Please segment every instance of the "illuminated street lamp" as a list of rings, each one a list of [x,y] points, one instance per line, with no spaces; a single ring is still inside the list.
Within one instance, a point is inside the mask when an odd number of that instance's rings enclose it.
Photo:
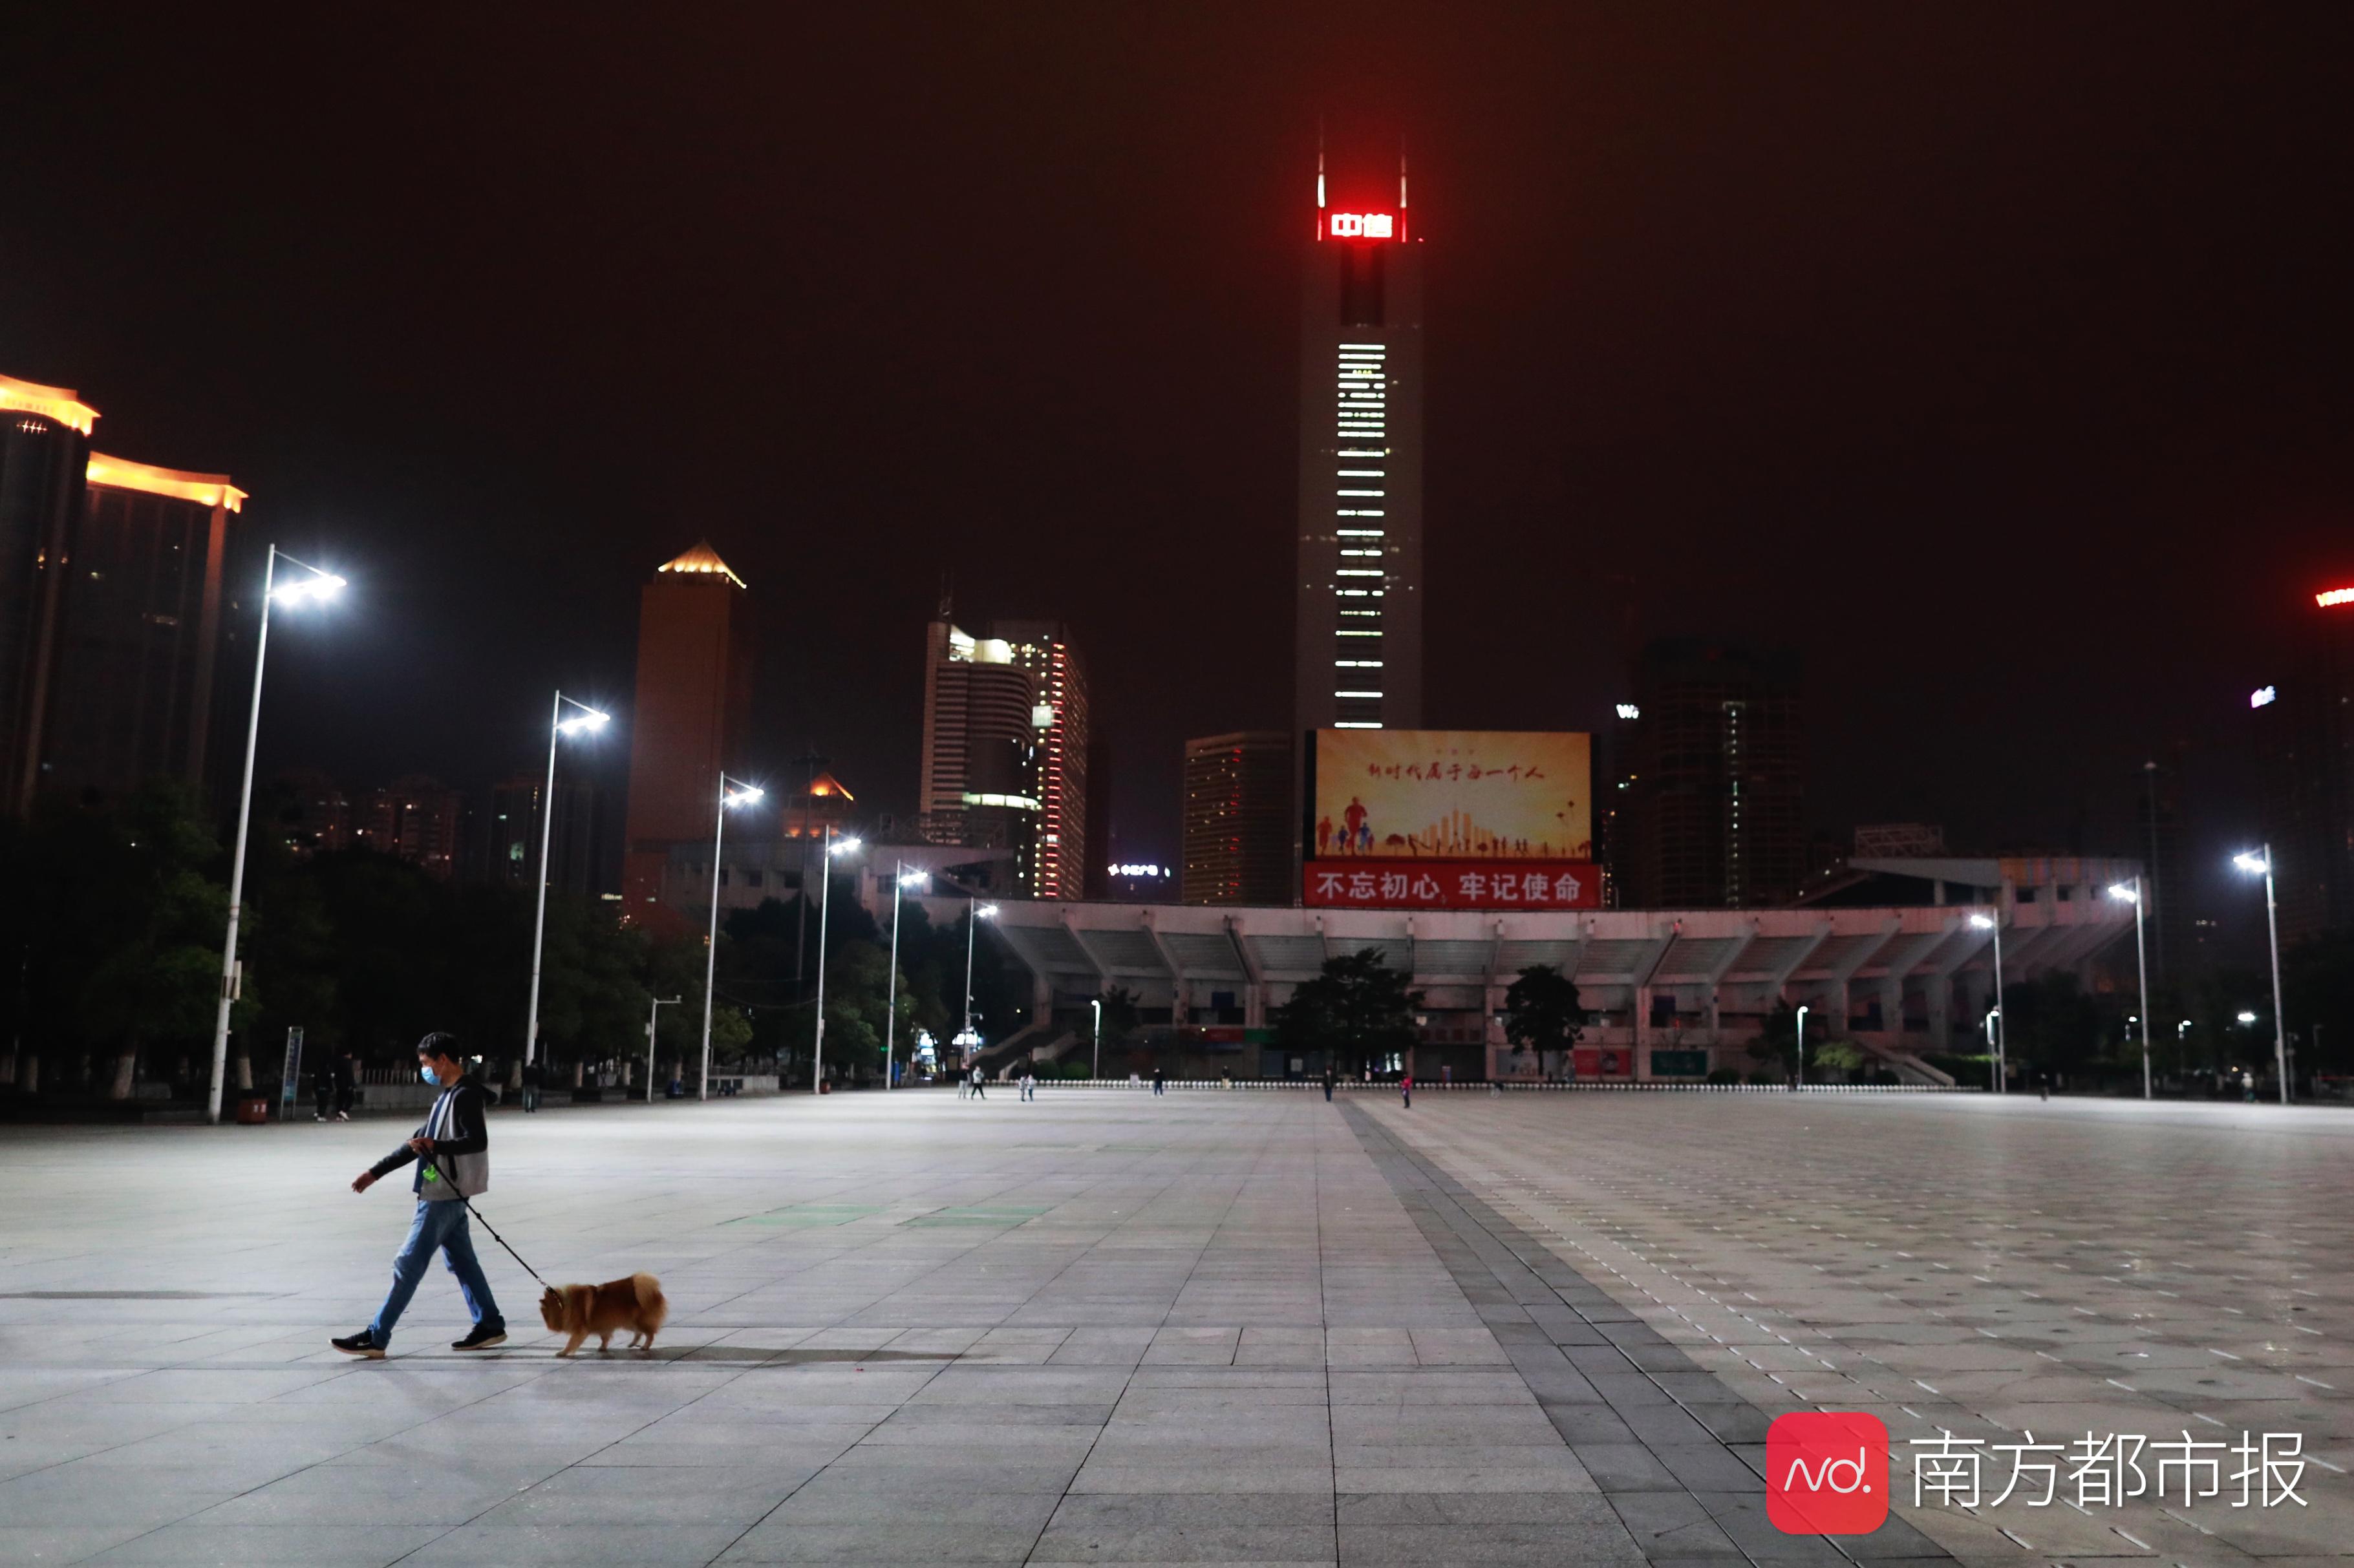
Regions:
[[[539,805],[542,829],[535,893],[535,914],[525,1063],[528,1066],[535,1062],[545,923],[546,895],[550,876],[549,855],[554,809],[554,791],[558,738],[562,736],[600,730],[610,720],[610,715],[568,697],[557,690],[553,703],[546,779]],[[567,718],[567,705],[580,711]]]
[[[972,896],[969,895],[968,942],[968,960],[964,989],[963,1035],[972,1035],[972,983],[974,940],[978,919],[993,917],[999,913],[996,905],[980,906]]]
[[[1804,1038],[1805,1020],[1811,1008],[1808,1003],[1797,1006],[1796,1017],[1797,1033],[1797,1087],[1804,1089]]]
[[[892,1073],[896,1016],[896,953],[901,895],[904,889],[927,884],[929,874],[919,868],[909,868],[903,861],[896,863],[886,1022],[886,1046],[885,1081],[886,1092],[893,1088]]]
[[[723,770],[720,775],[720,809],[716,814],[711,896],[712,900],[706,958],[706,977],[701,1051],[701,1077],[698,1086],[698,1099],[707,1100],[710,1063],[717,926],[719,921],[721,863],[726,816],[728,810],[761,800],[764,789],[732,779]]]
[[[822,1093],[822,1050],[825,1023],[824,1008],[825,961],[832,875],[832,860],[834,855],[851,853],[862,847],[861,840],[854,836],[834,841],[832,823],[826,826],[826,842],[821,863],[824,882],[821,900],[821,932],[817,968],[816,1009],[813,1033],[812,1095]]]
[[[273,543],[268,551],[237,832],[235,842],[207,1104],[207,1120],[217,1124],[220,1118],[231,1012],[239,991],[239,967],[237,954],[256,749],[270,611],[273,602],[283,602],[291,608],[331,599],[346,586],[346,578],[284,555]],[[310,575],[281,586],[276,583],[276,568],[281,560]]]
[[[1101,998],[1090,998],[1090,1005],[1093,1012],[1093,1056],[1091,1069],[1091,1082],[1100,1079],[1100,1045]]]
[[[2148,1005],[2144,926],[2145,901],[2143,878],[2137,874],[2130,882],[2113,885],[2107,888],[2108,896],[2130,902],[2134,907],[2140,1008],[2139,1018],[2145,1100],[2153,1099],[2148,1020]]]
[[[656,1038],[660,1008],[664,1005],[675,1005],[684,1000],[680,996],[667,999],[652,998],[647,1032],[648,1050],[645,1098],[650,1105],[652,1101],[655,1069]]]
[[[2290,1086],[2287,1068],[2274,869],[2268,842],[2260,853],[2242,853],[2233,856],[2233,866],[2245,873],[2262,874],[2264,880],[2274,1012],[2274,1032],[2280,1102],[2285,1106],[2290,1103]],[[2243,1014],[2243,1022],[2253,1022],[2253,1015]]]
[[[857,837],[833,843],[833,824],[826,824],[826,853],[818,856],[819,873],[827,881],[817,895],[817,1017],[809,1035],[815,1046],[810,1054],[810,1094],[820,1095],[825,1091],[816,1086],[826,1081],[826,917],[833,909],[833,857],[837,854],[852,854],[859,850]],[[802,909],[808,909],[809,890],[802,890]],[[896,931],[891,939],[896,948]]]
[[[2007,1049],[2008,1020],[2003,1002],[2003,973],[1999,918],[1995,915],[1973,914],[1968,920],[1972,927],[1991,931],[1993,939],[1993,970],[1996,1005],[1989,1014],[1989,1044],[1995,1058],[1995,1093],[2007,1093]]]

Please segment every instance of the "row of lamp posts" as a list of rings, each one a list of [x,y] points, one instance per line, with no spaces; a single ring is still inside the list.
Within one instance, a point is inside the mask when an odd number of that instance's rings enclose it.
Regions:
[[[343,577],[287,556],[273,544],[269,546],[235,845],[207,1103],[208,1120],[220,1120],[231,1012],[240,989],[238,944],[262,687],[271,608],[281,600],[291,609],[333,598],[347,584]],[[559,737],[602,728],[610,715],[558,692],[552,706],[546,790],[540,803],[541,831],[525,1062],[535,1063],[556,768]],[[723,773],[720,777],[702,1038],[700,1097],[707,1099],[722,852],[726,810],[761,800],[765,791]],[[2234,855],[2235,868],[2264,878],[2279,1094],[2282,1104],[2290,1103],[2273,859],[2268,843],[2260,852]],[[854,836],[836,840],[829,823],[823,854],[811,1093],[820,1092],[822,1080],[825,961],[832,858],[863,847]],[[2135,912],[2144,1097],[2153,1098],[2144,922],[2147,904],[2144,878],[2138,875],[2108,888],[2111,896],[2131,903]],[[1994,1092],[2006,1089],[2007,1021],[2004,1014],[1999,913],[1971,915],[1970,925],[1992,932],[1995,1005],[1986,1018]],[[895,865],[885,1074],[885,1090],[895,1088],[896,950],[901,895],[907,888],[927,885],[930,874],[900,861]],[[968,950],[960,1047],[972,1044],[972,942],[978,921],[998,913],[969,895]],[[648,1027],[648,1099],[652,1098],[655,1030],[660,1007],[682,999],[654,1000]],[[1808,1005],[1797,1009],[1797,1082],[1804,1084],[1804,1032]],[[281,561],[306,575],[281,586],[277,579]],[[1094,1033],[1099,1070],[1100,1002]]]

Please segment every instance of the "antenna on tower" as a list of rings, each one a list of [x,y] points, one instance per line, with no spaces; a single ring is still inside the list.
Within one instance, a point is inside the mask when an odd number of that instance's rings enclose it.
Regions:
[[[1402,214],[1408,206],[1407,185],[1407,162],[1405,140],[1401,137],[1399,165],[1399,207]]]
[[[949,572],[943,571],[940,580],[938,619],[943,621],[953,620],[953,595],[952,577]]]
[[[1323,119],[1320,116],[1318,126],[1317,164],[1317,205],[1320,212],[1326,206],[1325,130]]]

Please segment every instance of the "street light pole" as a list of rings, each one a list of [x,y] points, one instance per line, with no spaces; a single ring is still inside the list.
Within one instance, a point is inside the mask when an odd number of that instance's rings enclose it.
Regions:
[[[901,895],[904,889],[914,883],[928,880],[927,874],[919,871],[911,874],[903,860],[895,863],[895,880],[886,1015],[885,1092],[893,1089],[892,1070],[895,1055],[896,956]]]
[[[2285,1107],[2291,1102],[2283,1004],[2274,877],[2269,842],[2263,846],[2261,860],[2244,853],[2235,856],[2234,863],[2242,871],[2262,871],[2264,882],[2274,1015],[2276,1061],[2280,1101]]]
[[[2147,991],[2144,919],[2146,884],[2142,875],[2137,874],[2129,885],[2115,885],[2108,889],[2111,896],[2129,900],[2134,907],[2140,1008],[2139,1012],[2145,1101],[2153,1098],[2149,1032],[2149,999]]]
[[[675,997],[668,999],[652,998],[647,1033],[648,1046],[645,1099],[650,1105],[652,1101],[655,1069],[656,1037],[660,1006],[679,1003],[683,998]]]
[[[1091,1066],[1091,1082],[1100,1079],[1100,1039],[1101,999],[1097,997],[1089,1000],[1093,1013],[1093,1052]]]
[[[764,794],[760,789],[732,779],[723,769],[719,777],[720,795],[716,826],[709,929],[706,958],[706,978],[701,1049],[701,1076],[698,1087],[698,1099],[707,1101],[714,993],[716,980],[716,948],[720,906],[721,865],[726,812],[735,805],[758,800]],[[738,793],[729,794],[730,783],[737,785]]]
[[[535,913],[525,1064],[528,1065],[535,1063],[546,894],[550,874],[549,860],[558,736],[578,728],[599,728],[610,719],[607,715],[567,697],[557,690],[552,709],[546,784],[539,804],[541,831],[535,895]],[[566,705],[580,709],[582,717],[567,720],[563,716]]]
[[[822,1048],[825,1025],[824,1004],[825,961],[830,915],[831,867],[833,855],[854,852],[861,845],[856,837],[844,838],[838,845],[833,841],[833,827],[830,822],[826,829],[826,842],[821,863],[823,884],[821,898],[820,944],[817,968],[816,1009],[813,1031],[812,1096],[822,1093]]]
[[[962,1037],[973,1037],[972,1018],[974,944],[978,919],[993,916],[997,912],[996,906],[981,906],[977,904],[977,895],[969,895],[968,941],[968,959],[964,988]]]
[[[1996,1094],[2007,1093],[2007,1052],[2008,1017],[2004,1005],[2001,942],[2001,907],[1999,890],[1994,914],[1975,914],[1969,918],[1972,926],[1991,931],[1993,943],[1993,974],[1996,1005],[1989,1018],[1994,1022],[1989,1035],[1989,1044],[1994,1056]]]
[[[1804,1086],[1804,1034],[1805,1020],[1811,1008],[1808,1004],[1800,1004],[1797,1010],[1796,1021],[1797,1030],[1797,1086],[1802,1090]]]
[[[207,1103],[207,1121],[216,1124],[220,1120],[231,1013],[239,988],[238,943],[264,669],[271,605],[281,592],[275,582],[275,568],[281,558],[312,575],[283,590],[290,602],[329,597],[345,586],[346,579],[284,555],[272,543],[268,550],[237,831],[235,842]]]

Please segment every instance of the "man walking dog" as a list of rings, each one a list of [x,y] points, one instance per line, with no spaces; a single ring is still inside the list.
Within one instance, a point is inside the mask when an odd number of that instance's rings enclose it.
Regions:
[[[471,1333],[451,1345],[456,1351],[482,1350],[504,1342],[505,1326],[472,1245],[465,1199],[486,1191],[488,1183],[487,1097],[479,1080],[465,1071],[458,1041],[447,1033],[427,1034],[416,1047],[422,1078],[441,1089],[416,1135],[352,1181],[354,1192],[364,1192],[382,1176],[415,1160],[419,1166],[411,1188],[419,1200],[411,1229],[394,1262],[392,1286],[373,1322],[356,1334],[330,1340],[335,1350],[366,1359],[384,1359],[394,1329],[436,1251],[442,1253],[462,1292],[475,1324]]]

